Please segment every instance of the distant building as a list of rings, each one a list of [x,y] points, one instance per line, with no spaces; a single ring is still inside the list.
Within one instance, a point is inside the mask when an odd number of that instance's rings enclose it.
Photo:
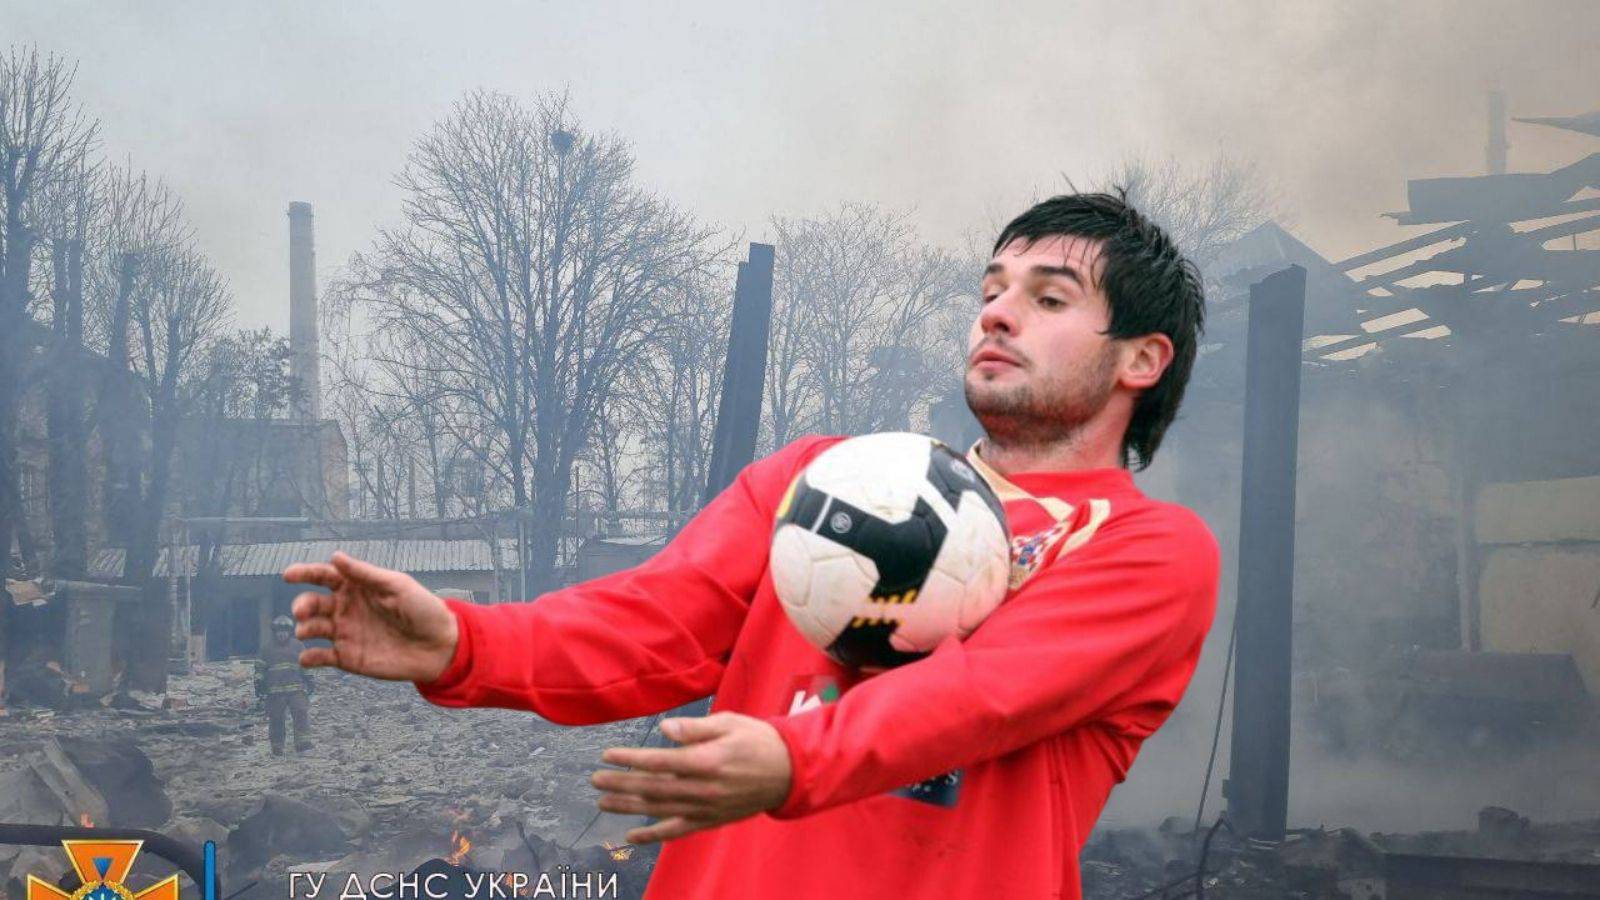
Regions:
[[[317,520],[341,520],[350,518],[348,453],[346,441],[337,421],[327,419],[310,422],[292,419],[246,419],[238,420],[183,422],[177,453],[177,506],[183,516],[276,517],[301,517]]]
[[[270,619],[287,611],[295,595],[311,586],[284,584],[280,574],[293,562],[326,561],[337,549],[380,566],[407,572],[428,588],[445,595],[482,604],[500,595],[495,583],[496,573],[516,569],[515,541],[501,538],[495,548],[485,540],[463,539],[390,538],[386,539],[322,539],[229,544],[218,549],[215,576],[200,582],[199,546],[163,549],[153,575],[174,581],[179,602],[192,602],[196,620],[191,639],[191,654],[197,658],[217,659],[256,653],[268,634]],[[92,577],[114,580],[121,572],[124,556],[122,549],[109,548],[96,553],[91,562]]]

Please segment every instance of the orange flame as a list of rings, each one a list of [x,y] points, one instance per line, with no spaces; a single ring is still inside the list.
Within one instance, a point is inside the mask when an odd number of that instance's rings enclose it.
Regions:
[[[608,841],[603,841],[602,844],[614,861],[625,861],[629,859],[634,849],[632,845],[625,844],[619,845],[614,845]]]
[[[81,812],[79,815],[79,824],[83,827],[94,827],[94,823],[87,812]]]
[[[463,834],[457,831],[452,831],[451,838],[453,849],[446,861],[453,865],[461,865],[471,849],[471,841]]]

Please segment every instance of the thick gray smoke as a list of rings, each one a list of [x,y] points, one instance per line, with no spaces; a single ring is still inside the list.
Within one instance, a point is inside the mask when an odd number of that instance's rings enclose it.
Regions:
[[[1255,161],[1276,185],[1303,238],[1331,259],[1368,249],[1396,231],[1376,214],[1404,206],[1403,179],[1483,170],[1486,90],[1499,86],[1513,115],[1566,115],[1594,108],[1600,75],[1600,7],[1582,0],[1524,5],[1450,2],[1196,5],[1029,2],[1013,4],[809,4],[803,15],[789,7],[748,3],[572,5],[493,2],[444,11],[432,3],[107,4],[1,2],[8,41],[34,42],[81,61],[78,91],[87,109],[102,119],[105,145],[169,180],[188,205],[203,246],[239,293],[242,324],[286,325],[282,206],[290,198],[316,203],[321,257],[328,266],[367,246],[373,225],[395,220],[401,195],[391,183],[412,141],[468,89],[487,87],[522,95],[567,86],[583,120],[633,143],[644,181],[703,217],[763,239],[770,216],[814,214],[847,200],[913,209],[927,237],[954,245],[974,226],[1004,219],[1061,177],[1106,172],[1130,156],[1231,157]],[[1530,126],[1511,126],[1511,169],[1545,170],[1587,152],[1588,138]]]

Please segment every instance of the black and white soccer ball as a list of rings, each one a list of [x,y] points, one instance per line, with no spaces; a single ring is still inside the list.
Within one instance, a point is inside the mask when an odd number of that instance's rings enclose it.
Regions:
[[[780,504],[770,552],[770,569],[778,598],[793,623],[808,640],[844,666],[886,669],[924,657],[949,635],[964,638],[1005,599],[1010,565],[1009,538],[1003,507],[995,492],[961,455],[935,439],[914,433],[888,432],[849,438],[824,451],[794,479]]]

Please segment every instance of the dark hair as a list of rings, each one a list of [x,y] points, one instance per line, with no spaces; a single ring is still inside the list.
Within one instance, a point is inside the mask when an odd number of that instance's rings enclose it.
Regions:
[[[1072,236],[1102,241],[1102,266],[1098,282],[1108,297],[1111,316],[1107,333],[1113,338],[1128,338],[1162,332],[1172,341],[1175,356],[1158,382],[1139,395],[1121,446],[1122,465],[1141,470],[1149,465],[1179,407],[1197,354],[1197,339],[1204,327],[1204,293],[1200,273],[1162,229],[1128,203],[1125,191],[1119,188],[1117,194],[1089,193],[1062,195],[1040,202],[1011,221],[1000,233],[992,252],[997,253],[1017,239],[1029,243],[1048,236]]]

